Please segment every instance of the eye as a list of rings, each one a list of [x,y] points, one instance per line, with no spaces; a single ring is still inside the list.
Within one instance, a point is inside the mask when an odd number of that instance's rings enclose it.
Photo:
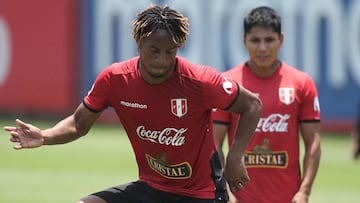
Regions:
[[[165,52],[170,55],[176,54],[177,50],[177,46],[176,48],[169,49]]]
[[[170,50],[172,51],[167,51],[167,54],[171,55],[176,53],[176,51],[174,50]]]
[[[270,38],[266,38],[265,41],[269,43],[274,41],[275,39],[271,37]]]
[[[154,48],[150,48],[150,52],[155,53],[159,52],[158,51],[158,49]]]
[[[259,43],[260,41],[260,39],[258,38],[253,38],[249,40],[254,43]]]

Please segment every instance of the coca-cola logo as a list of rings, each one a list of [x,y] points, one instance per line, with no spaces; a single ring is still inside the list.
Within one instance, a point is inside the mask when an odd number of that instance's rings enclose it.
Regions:
[[[184,145],[185,141],[185,137],[184,134],[187,130],[186,128],[182,128],[178,129],[174,128],[166,128],[162,130],[149,130],[145,129],[145,126],[141,126],[137,127],[136,132],[139,138],[143,140],[145,140],[163,145],[176,146],[180,146]]]
[[[272,114],[267,117],[263,118],[260,118],[260,119],[257,126],[256,132],[288,132],[288,120],[290,119],[290,115],[288,114],[283,114],[285,115],[279,114]]]

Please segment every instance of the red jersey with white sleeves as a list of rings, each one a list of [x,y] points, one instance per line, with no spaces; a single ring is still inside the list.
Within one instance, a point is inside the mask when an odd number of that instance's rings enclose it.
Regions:
[[[244,160],[248,170],[250,180],[243,189],[235,194],[240,202],[273,203],[289,203],[299,188],[301,181],[299,150],[299,122],[320,121],[320,112],[317,89],[313,81],[307,74],[288,65],[282,62],[277,71],[271,77],[259,77],[253,73],[251,69],[245,64],[241,64],[223,73],[225,77],[236,81],[243,86],[259,96],[262,101],[263,107],[263,111],[254,135],[248,147],[244,156]],[[230,124],[229,138],[230,142],[234,137],[234,131],[239,116],[220,110],[216,110],[213,114],[215,122],[224,122]]]
[[[180,57],[177,57],[177,65],[171,77],[160,85],[150,85],[144,81],[138,68],[139,56],[126,61],[113,64],[100,73],[88,95],[84,99],[84,103],[91,111],[101,111],[110,106],[114,108],[125,130],[132,145],[138,165],[139,173],[139,180],[145,182],[153,187],[166,192],[181,194],[187,196],[207,199],[214,198],[215,185],[211,177],[212,169],[210,165],[210,160],[216,151],[214,142],[211,115],[211,109],[215,107],[223,109],[228,108],[238,95],[239,88],[237,83],[227,80],[213,68],[193,64]]]

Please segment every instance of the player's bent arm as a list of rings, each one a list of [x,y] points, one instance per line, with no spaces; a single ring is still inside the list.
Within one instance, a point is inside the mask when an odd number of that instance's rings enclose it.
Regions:
[[[258,123],[260,116],[262,112],[262,104],[260,99],[254,94],[245,88],[240,85],[240,92],[238,97],[235,102],[228,110],[228,111],[240,114],[240,118],[238,122],[237,129],[235,135],[234,140],[230,149],[229,148],[229,152],[236,152],[237,154],[241,154],[245,151],[246,147],[250,141]]]
[[[234,139],[227,155],[225,167],[225,175],[231,191],[235,192],[243,188],[244,185],[249,181],[249,177],[247,173],[245,165],[242,159],[242,157],[252,137],[258,123],[262,110],[262,104],[259,98],[252,93],[248,90],[241,86],[239,96],[229,110],[229,111],[240,114],[240,118],[238,122],[237,128]]]
[[[87,134],[91,127],[100,115],[102,113],[95,113],[86,108],[82,102],[77,108],[73,114],[64,119],[58,123],[53,127],[42,131],[42,135],[44,140],[43,143],[45,145],[64,144],[73,141],[86,134]]]
[[[300,128],[302,136],[304,141],[305,151],[303,163],[303,173],[302,182],[300,187],[299,192],[307,195],[308,196],[310,195],[311,189],[316,176],[320,161],[321,154],[320,135],[320,122],[308,122],[310,123],[305,122],[300,124]]]
[[[227,133],[228,126],[226,124],[218,123],[215,120],[214,124],[213,129],[214,127],[214,132],[215,140],[217,151],[219,155],[220,160],[223,166],[224,166],[225,161],[223,147],[224,140]]]

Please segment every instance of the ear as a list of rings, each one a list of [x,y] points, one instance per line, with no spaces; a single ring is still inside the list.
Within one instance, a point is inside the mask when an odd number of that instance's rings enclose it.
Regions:
[[[138,40],[136,42],[138,49],[141,49],[141,42],[142,41]]]
[[[285,35],[283,32],[282,32],[281,31],[279,38],[281,43],[280,45],[281,47],[284,41]]]

